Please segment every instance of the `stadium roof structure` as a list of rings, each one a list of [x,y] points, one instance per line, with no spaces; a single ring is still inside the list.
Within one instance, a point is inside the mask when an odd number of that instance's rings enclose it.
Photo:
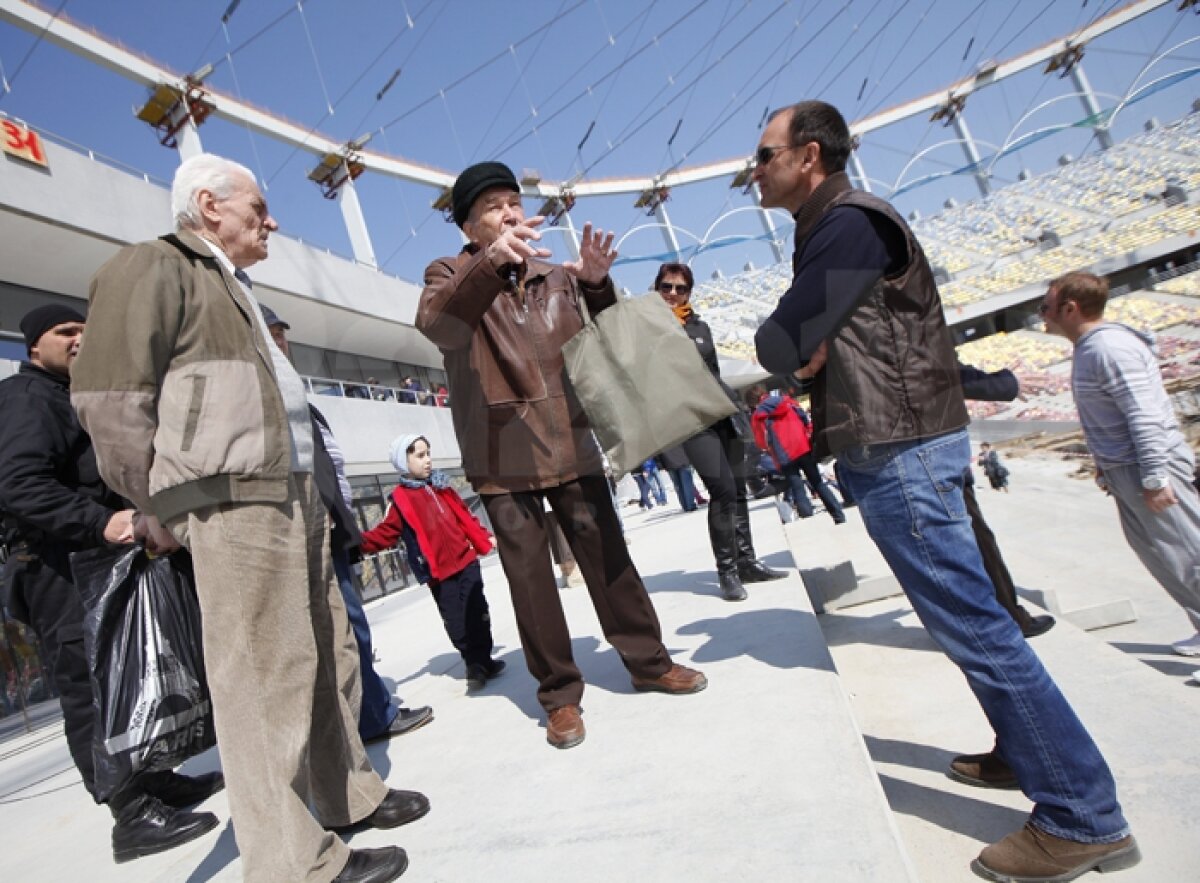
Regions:
[[[854,119],[851,130],[863,140],[910,120],[929,119],[953,127],[956,137],[920,150],[912,148],[900,173],[889,183],[870,176],[859,151],[852,157],[851,171],[860,186],[893,198],[950,177],[973,179],[984,196],[990,191],[999,161],[1067,129],[1087,129],[1102,148],[1111,146],[1111,124],[1127,105],[1192,77],[1200,68],[1192,66],[1151,77],[1152,69],[1168,55],[1200,39],[1185,39],[1150,59],[1129,89],[1103,108],[1084,72],[1082,57],[1087,46],[1162,8],[1177,5],[1179,0],[1137,0],[1116,8],[1110,5],[1067,34],[1001,60],[982,58],[967,75],[922,95]],[[200,125],[210,118],[228,121],[316,160],[308,176],[340,205],[355,260],[381,267],[355,187],[361,175],[391,178],[429,188],[433,207],[443,209],[454,172],[367,146],[407,114],[349,141],[327,135],[318,128],[298,123],[213,87],[208,81],[224,61],[232,68],[232,50],[223,58],[183,75],[64,17],[26,0],[0,0],[0,19],[145,86],[150,92],[142,117],[184,156],[201,150]],[[621,242],[642,231],[657,230],[663,235],[664,252],[633,254],[623,247],[625,264],[674,258],[688,260],[753,243],[765,243],[779,261],[786,251],[786,215],[760,209],[751,187],[749,203],[721,213],[701,234],[673,221],[667,201],[693,185],[716,181],[744,185],[751,160],[743,155],[687,166],[687,154],[660,171],[608,177],[590,176],[595,161],[568,178],[550,179],[535,173],[523,176],[524,193],[542,198],[555,220],[561,222],[569,248],[578,249],[571,208],[584,200],[631,195],[636,206],[654,219],[625,230]],[[967,124],[967,100],[1016,76],[1038,68],[1072,80],[1073,90],[1028,109],[1001,144],[988,144],[975,138]],[[1083,115],[1031,130],[1023,130],[1034,114],[1064,99],[1081,102]],[[963,152],[963,160],[933,173],[919,174],[917,168],[935,149],[955,146]],[[716,227],[739,213],[758,217],[762,233],[717,235]],[[320,73],[320,66],[302,3],[295,4]],[[495,60],[489,58],[444,88],[459,85]],[[1196,17],[1185,2],[1176,11],[1177,22]],[[401,75],[398,67],[376,97],[381,99]],[[845,9],[841,8],[809,36],[810,42]],[[546,125],[557,110],[531,123],[533,129]],[[536,31],[547,34],[556,23],[549,17]],[[921,21],[932,11],[937,0],[927,0]],[[230,4],[222,21],[224,25],[238,4]],[[506,49],[515,58],[520,41]],[[710,129],[732,118],[725,113]],[[761,83],[742,103],[763,89]],[[701,1],[679,20],[704,5]],[[331,115],[334,105],[324,93]]]

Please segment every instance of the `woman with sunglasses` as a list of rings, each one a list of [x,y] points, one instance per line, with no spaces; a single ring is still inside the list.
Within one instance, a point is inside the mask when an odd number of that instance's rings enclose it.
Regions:
[[[721,592],[726,601],[739,601],[748,597],[743,583],[782,579],[786,574],[767,567],[757,558],[752,541],[745,481],[747,467],[745,435],[749,436],[749,426],[744,414],[740,412],[730,418],[722,419],[683,444],[683,451],[709,491],[708,526]],[[669,262],[661,265],[654,283],[655,289],[672,310],[696,345],[705,364],[736,404],[737,399],[721,380],[717,355],[709,326],[698,317],[689,303],[695,276],[686,264]],[[741,433],[736,424],[739,419],[747,425]]]

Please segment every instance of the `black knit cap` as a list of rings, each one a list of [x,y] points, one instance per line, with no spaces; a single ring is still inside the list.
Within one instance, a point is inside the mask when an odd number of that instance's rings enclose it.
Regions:
[[[23,317],[19,325],[26,341],[27,352],[31,353],[32,349],[45,332],[59,325],[67,323],[82,323],[86,321],[83,315],[73,308],[60,304],[46,304],[32,310]]]
[[[452,203],[454,220],[461,229],[467,219],[471,208],[476,199],[486,190],[493,187],[502,186],[519,193],[520,187],[512,171],[502,163],[494,161],[487,161],[470,166],[459,175],[452,188]]]

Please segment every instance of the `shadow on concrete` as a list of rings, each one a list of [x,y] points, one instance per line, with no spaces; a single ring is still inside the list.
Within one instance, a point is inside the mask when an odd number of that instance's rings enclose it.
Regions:
[[[1189,662],[1180,660],[1147,659],[1138,657],[1139,661],[1149,667],[1166,675],[1174,677],[1187,677],[1200,668],[1200,661],[1193,660]]]
[[[1026,813],[979,799],[924,786],[880,773],[879,778],[892,811],[919,818],[939,827],[987,844],[997,841],[1023,826],[1028,817]]]
[[[1110,646],[1132,655],[1143,654],[1164,655],[1177,661],[1183,658],[1174,652],[1171,645],[1128,642],[1109,642]],[[1193,662],[1195,666],[1200,667],[1200,657]]]
[[[774,608],[770,609],[735,613],[724,617],[699,620],[676,628],[680,635],[706,635],[710,638],[691,655],[692,662],[701,664],[748,656],[776,668],[787,669],[804,667],[832,671],[832,664],[826,648],[819,640],[802,640],[805,633],[815,633],[815,616],[809,612]]]
[[[649,595],[672,592],[692,594],[720,598],[720,591],[715,570],[690,573],[679,570],[668,570],[652,574],[640,573]]]
[[[818,621],[823,629],[828,646],[841,646],[852,643],[867,643],[902,649],[920,651],[941,652],[929,636],[923,626],[908,626],[900,624],[899,620],[912,614],[912,610],[906,606],[902,609],[889,610],[870,617],[848,616],[833,612],[821,614]]]
[[[234,861],[239,855],[234,836],[232,821],[227,821],[209,852],[191,874],[187,877],[187,883],[203,883],[214,878]]]
[[[1027,815],[1010,808],[996,805],[986,800],[986,789],[978,789],[981,797],[977,799],[954,793],[952,789],[960,787],[947,778],[948,789],[944,791],[881,774],[879,777],[892,810],[924,819],[943,828],[989,843],[1001,839],[1024,824]],[[988,746],[961,746],[959,751],[951,751],[924,744],[864,735],[864,741],[873,762],[945,774],[952,759],[960,753],[986,750]]]

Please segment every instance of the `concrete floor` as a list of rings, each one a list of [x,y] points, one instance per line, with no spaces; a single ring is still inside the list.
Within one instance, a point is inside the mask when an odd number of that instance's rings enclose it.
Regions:
[[[383,674],[409,705],[431,704],[437,719],[420,731],[368,749],[379,771],[393,787],[422,789],[434,803],[430,816],[404,829],[356,835],[352,846],[404,845],[412,861],[404,880],[535,883],[568,877],[574,881],[949,881],[974,879],[966,866],[982,845],[1020,826],[1029,804],[1018,792],[982,791],[953,783],[942,772],[952,754],[988,748],[990,731],[958,674],[932,646],[901,597],[816,617],[794,568],[851,561],[864,579],[887,573],[853,510],[844,528],[823,516],[782,526],[770,501],[754,508],[755,542],[769,564],[790,569],[789,579],[752,587],[750,601],[734,605],[718,598],[703,514],[625,510],[631,552],[650,589],[673,656],[708,673],[710,689],[687,698],[636,694],[615,652],[603,641],[584,588],[561,593],[585,678],[586,743],[565,753],[547,747],[533,681],[525,670],[500,569],[494,555],[484,567],[499,653],[510,670],[480,695],[465,695],[461,663],[449,646],[428,592],[417,588],[369,607]],[[1193,760],[1200,691],[1185,680],[1196,664],[1171,655],[1165,645],[1189,634],[1185,617],[1147,576],[1120,536],[1112,504],[1059,460],[1010,457],[1011,494],[980,490],[981,501],[1019,585],[1056,591],[1064,608],[1132,597],[1138,622],[1088,634],[1065,623],[1033,644],[1093,732],[1115,771],[1125,807],[1146,854],[1145,863],[1115,880],[1200,880],[1200,769]],[[208,802],[223,822],[217,831],[179,849],[118,867],[110,862],[108,814],[89,804],[55,721],[0,740],[0,826],[5,880],[237,881],[241,872],[224,794]],[[218,764],[212,751],[187,765],[198,772]]]

